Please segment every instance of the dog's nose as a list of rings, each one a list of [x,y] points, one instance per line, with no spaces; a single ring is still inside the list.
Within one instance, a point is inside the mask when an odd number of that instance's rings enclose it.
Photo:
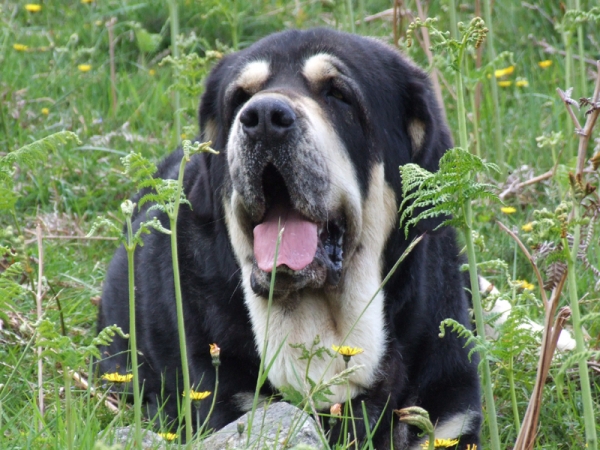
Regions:
[[[295,127],[296,115],[290,105],[283,100],[275,98],[263,98],[253,101],[245,107],[240,116],[240,122],[245,133],[252,139],[279,139],[283,138]]]

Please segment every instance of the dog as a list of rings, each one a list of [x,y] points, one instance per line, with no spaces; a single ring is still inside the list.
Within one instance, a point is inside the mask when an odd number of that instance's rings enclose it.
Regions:
[[[182,205],[177,222],[180,273],[191,384],[196,390],[214,390],[215,378],[208,345],[215,342],[221,348],[218,395],[208,426],[216,430],[246,413],[257,384],[261,355],[270,368],[260,395],[271,396],[288,387],[304,393],[309,382],[326,382],[346,368],[357,366],[346,383],[332,386],[327,401],[318,401],[317,408],[327,412],[332,404],[350,402],[356,418],[351,437],[362,441],[372,429],[375,447],[403,449],[418,449],[426,441],[417,428],[400,424],[391,411],[416,404],[428,411],[438,438],[460,439],[459,449],[478,444],[482,417],[476,355],[469,359],[470,347],[453,332],[439,338],[439,322],[449,317],[470,328],[468,302],[454,230],[431,218],[410,229],[408,238],[400,228],[398,210],[402,195],[399,166],[412,162],[434,172],[443,153],[453,145],[450,134],[426,74],[395,49],[375,39],[324,29],[284,31],[267,37],[241,51],[224,56],[209,74],[199,110],[200,141],[210,141],[220,155],[195,154],[185,168],[184,189],[189,205]],[[151,417],[159,412],[176,418],[182,383],[169,235],[152,232],[135,254],[137,337],[144,399]],[[127,333],[129,320],[126,253],[121,246],[111,262],[104,285],[98,324],[100,329],[116,323]],[[128,372],[128,341],[118,338],[102,349],[101,372]],[[158,169],[158,177],[176,179],[182,154],[180,149],[166,158]],[[424,236],[379,291],[381,283],[414,238]],[[300,345],[310,350],[315,340],[332,354],[303,360]],[[330,348],[342,345],[363,350],[348,362]],[[138,212],[134,227],[154,214],[168,227],[162,212]],[[328,431],[332,443],[338,442],[342,430],[338,424]],[[210,400],[199,404],[200,422],[208,415]],[[271,306],[268,299],[274,267],[275,275]],[[368,425],[363,420],[362,401],[367,411]]]

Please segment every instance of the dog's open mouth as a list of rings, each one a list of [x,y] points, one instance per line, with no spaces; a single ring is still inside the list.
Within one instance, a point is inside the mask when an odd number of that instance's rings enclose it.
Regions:
[[[332,218],[326,221],[311,220],[293,206],[284,178],[273,165],[269,163],[263,174],[263,188],[266,210],[263,220],[254,226],[253,232],[254,240],[254,253],[256,265],[265,275],[270,273],[276,265],[279,274],[290,276],[295,280],[292,284],[299,288],[308,285],[314,287],[324,281],[331,285],[337,285],[342,271],[345,222],[343,218]],[[277,247],[279,232],[283,229],[281,238]],[[277,249],[277,259],[275,264],[275,255]],[[306,279],[303,284],[300,279]],[[259,278],[266,280],[264,276]]]

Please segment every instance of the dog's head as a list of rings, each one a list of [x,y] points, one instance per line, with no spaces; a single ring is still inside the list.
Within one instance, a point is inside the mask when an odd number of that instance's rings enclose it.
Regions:
[[[275,298],[282,299],[299,290],[336,288],[348,275],[348,267],[372,264],[380,268],[385,243],[397,223],[397,206],[400,195],[399,165],[414,162],[434,171],[442,154],[451,144],[424,73],[390,47],[375,40],[324,29],[305,31],[287,31],[267,37],[247,49],[223,58],[210,75],[200,109],[200,120],[203,137],[227,155],[223,196],[230,237],[243,273],[255,294],[267,297],[273,266],[277,267]],[[277,261],[275,255],[281,228]]]

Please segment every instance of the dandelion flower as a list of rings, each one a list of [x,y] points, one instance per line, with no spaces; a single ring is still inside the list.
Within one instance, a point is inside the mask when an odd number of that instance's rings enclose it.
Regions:
[[[45,115],[49,115],[49,109],[47,108],[42,108],[41,111],[42,114]]]
[[[546,60],[538,62],[538,66],[543,69],[549,68],[553,63],[553,61],[551,60]]]
[[[522,231],[527,232],[531,232],[533,230],[533,226],[532,222],[530,222],[525,224],[521,227]]]
[[[360,348],[356,347],[342,346],[332,345],[332,349],[343,356],[351,357],[360,354],[364,352],[364,350]]]
[[[510,87],[512,85],[512,81],[508,80],[498,81],[498,86],[503,87]]]
[[[477,444],[468,444],[466,450],[477,450]]]
[[[116,372],[112,373],[109,373],[102,375],[102,378],[108,381],[115,383],[123,383],[132,381],[133,377],[133,374],[125,374],[123,375]]]
[[[501,210],[504,214],[509,214],[507,215],[513,214],[517,211],[516,208],[515,208],[511,206],[506,206],[508,207],[502,207]]]
[[[78,65],[78,70],[83,73],[88,72],[92,69],[92,66],[88,64],[82,64]]]
[[[159,434],[159,436],[168,441],[173,441],[177,438],[177,434],[168,432],[162,432],[157,434]]]
[[[516,280],[515,284],[520,288],[531,291],[534,290],[535,286],[531,283],[525,280]]]
[[[504,76],[512,74],[514,71],[514,66],[511,65],[511,66],[501,69],[495,71],[494,74],[496,78],[500,78]]]
[[[437,439],[437,437],[434,441],[434,447],[437,448],[445,448],[452,447],[456,446],[459,442],[459,440],[457,439]],[[421,444],[421,447],[425,449],[429,447],[429,442],[428,440],[424,442],[426,443]]]
[[[203,400],[208,397],[212,393],[209,391],[200,391],[202,392],[191,390],[189,396],[192,401],[199,401]],[[183,396],[185,396],[185,393],[182,393]]]
[[[27,4],[26,3],[25,8],[28,12],[35,13],[41,11],[42,7],[40,4]]]
[[[528,87],[529,85],[528,80],[524,79],[521,79],[517,80],[516,83],[515,83],[517,87]]]
[[[150,69],[148,72],[148,73],[150,76],[154,76],[156,73],[155,69]]]
[[[94,2],[94,0],[81,0],[81,3],[84,4],[90,4]]]
[[[180,136],[182,140],[185,140],[187,137],[188,136],[184,133],[183,132]]]
[[[16,43],[12,45],[14,50],[23,52],[28,51],[29,47],[28,46],[23,44]]]

